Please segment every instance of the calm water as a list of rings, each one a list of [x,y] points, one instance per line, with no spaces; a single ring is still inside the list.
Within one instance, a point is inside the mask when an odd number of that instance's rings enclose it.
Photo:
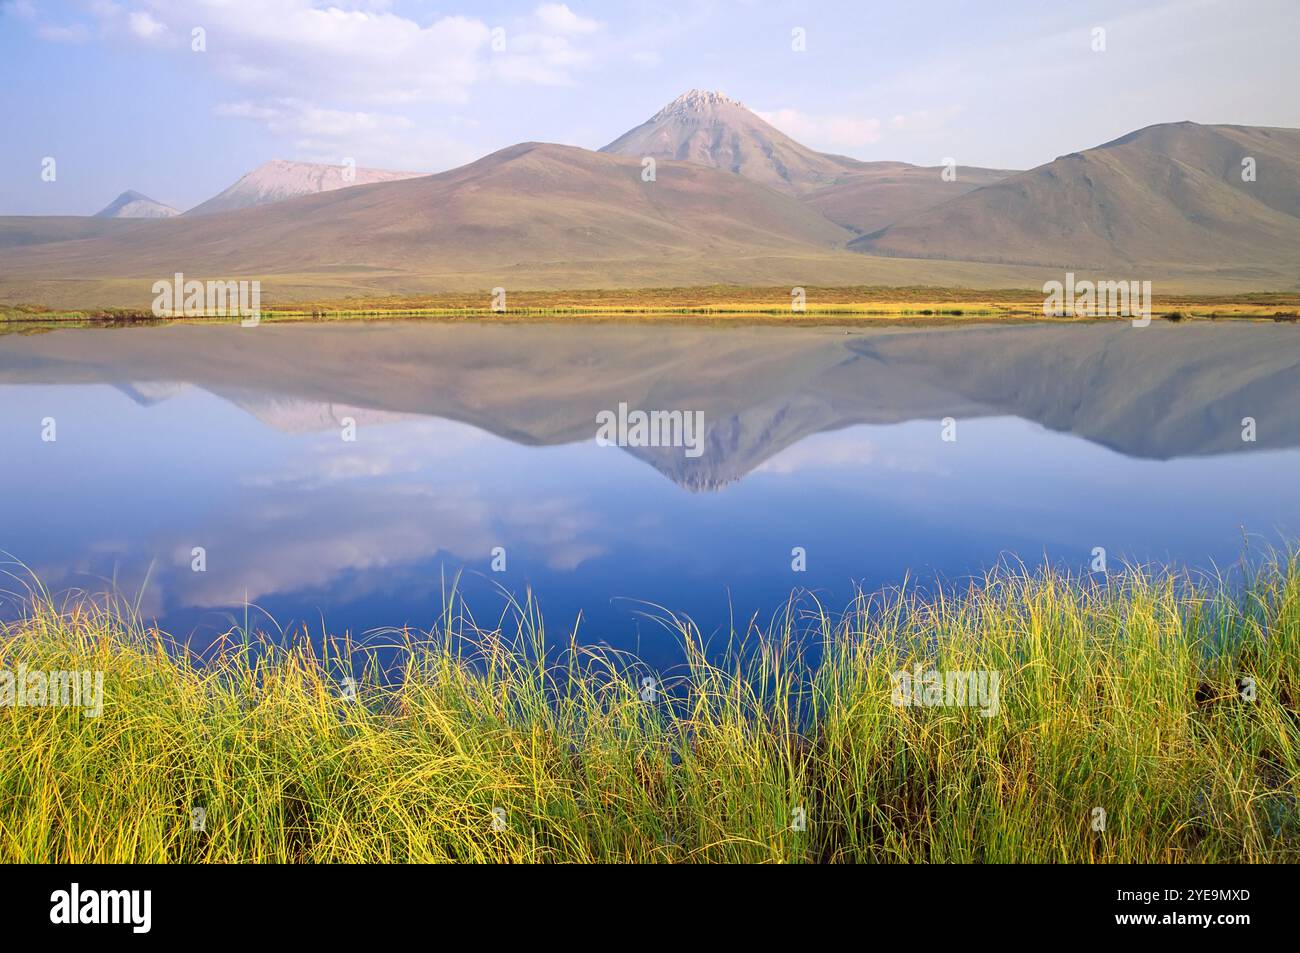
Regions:
[[[1254,546],[1300,532],[1300,331],[1287,325],[1156,324],[1142,330],[1123,325],[874,330],[428,324],[233,325],[87,330],[0,336],[0,549],[25,562],[49,587],[142,592],[142,610],[172,632],[203,644],[253,604],[282,624],[359,633],[383,626],[431,626],[442,604],[443,581],[464,569],[472,607],[482,621],[496,618],[504,601],[491,587],[536,591],[552,631],[568,629],[581,612],[581,637],[636,650],[653,662],[676,654],[670,637],[641,615],[648,601],[691,615],[707,634],[755,615],[766,620],[794,587],[810,588],[838,609],[857,583],[873,589],[912,578],[957,580],[1009,556],[1086,569],[1094,546],[1105,546],[1112,568],[1126,559],[1204,567],[1237,561],[1247,532]],[[702,411],[704,452],[596,445],[596,414],[624,403],[631,408]],[[206,572],[191,571],[193,547],[206,550]],[[491,571],[493,547],[505,548],[506,571]],[[793,548],[806,551],[806,572],[792,571]],[[1257,440],[1242,441],[1244,417],[1254,418]],[[956,421],[956,441],[943,441],[943,419]],[[56,440],[41,439],[52,417]]]

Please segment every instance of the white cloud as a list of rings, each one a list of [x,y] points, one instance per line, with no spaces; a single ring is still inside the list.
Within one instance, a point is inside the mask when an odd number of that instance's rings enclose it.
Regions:
[[[494,54],[492,61],[494,77],[505,81],[555,86],[572,84],[575,73],[593,66],[597,58],[592,50],[575,44],[574,38],[591,34],[602,29],[602,24],[574,13],[567,5],[550,3],[538,6],[532,16],[516,22],[513,29],[507,32],[505,50]]]
[[[234,549],[258,553],[257,559],[210,563],[206,574],[189,573],[190,533],[178,540],[167,531],[151,543],[152,551],[174,553],[180,572],[165,573],[161,584],[181,587],[185,603],[205,607],[236,606],[249,599],[335,584],[346,576],[378,568],[389,574],[407,570],[443,552],[465,564],[484,559],[501,539],[509,539],[556,571],[569,571],[606,552],[601,523],[579,499],[533,494],[526,500],[502,500],[474,479],[446,482],[447,451],[471,459],[504,441],[464,424],[434,419],[408,418],[380,427],[364,422],[366,453],[343,450],[332,426],[306,438],[299,454],[278,467],[243,478],[238,501],[199,531],[212,553]],[[333,405],[314,409],[305,401],[296,411],[323,422],[345,409],[351,413],[375,413]],[[321,512],[335,513],[337,518],[321,520]],[[467,477],[477,473],[466,463]]]
[[[591,66],[594,61],[592,54],[574,47],[568,37],[530,32],[517,35],[508,40],[507,52],[499,55],[494,62],[494,74],[502,80],[555,86],[573,83],[573,71]]]
[[[953,104],[939,109],[922,109],[907,113],[897,114],[891,117],[889,124],[892,130],[914,132],[932,132],[942,128],[962,111],[960,105]]]
[[[601,28],[597,21],[579,16],[563,3],[547,3],[539,6],[535,12],[535,16],[542,28],[551,32],[566,35],[591,33]]]
[[[815,434],[781,451],[756,468],[755,472],[783,476],[812,472],[844,469],[863,470],[876,469],[915,473],[937,472],[932,462],[921,457],[899,452],[882,452],[867,434],[875,427],[856,427],[845,431]]]
[[[103,36],[121,42],[145,43],[193,58],[188,39],[196,26],[206,31],[206,50],[197,62],[213,71],[232,91],[229,103],[217,109],[218,115],[260,122],[273,134],[290,140],[297,158],[344,154],[385,167],[442,168],[474,158],[473,152],[450,139],[415,106],[466,105],[474,87],[490,81],[557,86],[572,83],[576,72],[595,65],[594,52],[586,46],[603,25],[560,3],[544,3],[523,17],[502,25],[470,15],[447,14],[418,20],[395,12],[386,0],[131,0],[130,9],[112,0],[96,0],[88,5]],[[27,0],[4,7],[16,15],[34,13]],[[493,27],[505,29],[505,49],[493,50]]]
[[[164,3],[151,0],[152,15],[176,35],[188,37],[193,26],[203,27],[207,37],[205,60],[224,80],[255,95],[309,99],[331,105],[412,102],[461,102],[470,87],[483,77],[490,30],[481,20],[463,16],[445,16],[424,25],[381,9],[343,9],[302,0],[230,0],[218,5],[189,0]]]
[[[213,112],[220,117],[250,120],[262,123],[269,133],[289,143],[291,158],[335,164],[344,156],[355,158],[360,165],[419,172],[439,170],[463,164],[477,157],[477,152],[438,128],[423,128],[402,114],[372,111],[328,109],[308,102],[288,98],[271,101],[221,103]]]
[[[146,11],[132,11],[128,17],[129,30],[136,36],[145,40],[154,40],[159,38],[168,31],[166,25],[155,18]]]
[[[393,12],[387,2],[338,3],[318,0],[138,0],[141,8],[128,13],[120,5],[101,1],[94,9],[105,31],[153,41],[168,36],[187,40],[173,44],[187,53],[191,28],[202,27],[208,36],[205,60],[226,81],[255,96],[312,100],[328,106],[416,103],[464,103],[473,87],[491,78],[553,85],[571,82],[573,71],[591,66],[595,58],[579,44],[602,27],[599,22],[579,15],[563,3],[543,3],[531,14],[508,25],[504,51],[491,49],[493,24],[473,15],[448,14],[424,22]]]
[[[415,124],[404,116],[383,114],[371,112],[334,110],[310,105],[304,105],[289,117],[293,131],[308,140],[335,141],[378,135],[387,129],[410,130]]]
[[[457,118],[431,119],[431,108],[468,105],[473,88],[489,82],[557,86],[573,84],[576,74],[597,64],[597,52],[611,56],[609,43],[594,44],[604,25],[563,3],[544,2],[520,17],[499,21],[455,13],[425,17],[399,13],[388,0],[84,0],[87,23],[61,26],[46,22],[32,0],[0,0],[4,16],[29,22],[29,28],[47,40],[78,43],[98,36],[110,43],[144,44],[210,70],[229,90],[229,100],[214,111],[219,116],[262,123],[270,134],[288,141],[292,158],[336,161],[341,154],[378,167],[431,171],[470,161],[479,153],[445,134]],[[201,55],[190,49],[191,30],[202,27],[207,45]],[[504,49],[494,49],[493,29],[504,30]]]
[[[865,117],[826,115],[818,116],[788,108],[771,111],[756,111],[760,117],[796,140],[812,147],[830,151],[859,149],[880,141],[882,124],[879,119]]]

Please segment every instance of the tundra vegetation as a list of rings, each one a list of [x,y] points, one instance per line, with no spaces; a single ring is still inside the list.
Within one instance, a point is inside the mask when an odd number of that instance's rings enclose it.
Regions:
[[[919,286],[900,287],[868,286],[804,287],[800,311],[792,309],[792,287],[714,286],[569,290],[508,290],[505,311],[494,310],[491,292],[310,298],[276,302],[273,295],[259,302],[263,320],[313,320],[404,317],[479,318],[500,321],[567,316],[575,319],[624,321],[689,319],[725,323],[836,324],[871,319],[901,324],[944,324],[952,322],[1125,320],[1112,315],[1082,316],[1069,309],[1060,317],[1044,316],[1046,295],[1040,288],[988,290]],[[1294,320],[1300,312],[1300,294],[1275,292],[1212,295],[1157,294],[1151,306],[1153,316],[1222,319]],[[58,308],[28,304],[0,305],[0,322],[22,325],[88,322],[155,323],[159,320],[151,306]],[[213,320],[178,316],[173,320]]]
[[[531,598],[515,604],[490,632],[472,625],[454,596],[432,632],[391,632],[397,667],[383,672],[347,639],[263,638],[236,629],[199,659],[110,599],[59,601],[36,589],[25,616],[3,627],[0,667],[104,672],[104,708],[97,719],[53,707],[0,707],[0,860],[30,862],[104,861],[257,862],[403,861],[1156,862],[1296,861],[1300,852],[1300,557],[1292,553],[1228,581],[1138,570],[1073,578],[1053,572],[1004,569],[959,590],[863,593],[841,614],[796,597],[769,625],[711,644],[686,620],[665,613],[662,621],[681,641],[684,663],[673,672],[657,672],[607,649],[549,637]],[[897,704],[898,672],[997,673],[998,705]]]

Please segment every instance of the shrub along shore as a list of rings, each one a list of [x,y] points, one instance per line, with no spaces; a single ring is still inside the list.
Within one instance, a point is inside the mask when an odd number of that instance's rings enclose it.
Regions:
[[[13,862],[341,862],[472,861],[685,862],[1252,862],[1300,860],[1300,554],[1276,559],[1235,585],[1131,570],[1103,580],[1011,571],[924,599],[907,592],[864,594],[838,616],[794,604],[765,630],[708,649],[687,620],[664,620],[682,644],[685,663],[673,672],[654,672],[613,652],[548,638],[532,604],[520,605],[505,630],[468,632],[453,601],[433,633],[394,633],[400,678],[384,677],[348,642],[296,639],[270,644],[236,632],[198,660],[121,609],[88,599],[57,605],[38,591],[26,616],[0,632],[0,861]],[[102,711],[76,695],[102,673]]]

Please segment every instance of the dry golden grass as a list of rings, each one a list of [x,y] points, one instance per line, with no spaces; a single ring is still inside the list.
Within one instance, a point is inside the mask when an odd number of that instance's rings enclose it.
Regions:
[[[789,287],[747,287],[717,285],[693,287],[554,291],[509,291],[504,312],[493,310],[491,291],[434,294],[340,297],[263,306],[263,320],[393,317],[489,318],[493,320],[522,320],[560,316],[601,320],[633,321],[688,318],[729,323],[838,323],[842,320],[872,319],[903,323],[946,323],[954,321],[1030,321],[1097,320],[1043,317],[1043,294],[1031,289],[972,290],[959,288],[847,286],[807,288],[804,310],[792,310]],[[1154,302],[1154,315],[1174,320],[1244,318],[1288,321],[1300,315],[1300,294],[1271,292],[1230,295],[1166,295]],[[0,309],[0,320],[12,323],[78,321],[137,322],[158,320],[151,312],[120,308],[79,310],[22,305]]]

